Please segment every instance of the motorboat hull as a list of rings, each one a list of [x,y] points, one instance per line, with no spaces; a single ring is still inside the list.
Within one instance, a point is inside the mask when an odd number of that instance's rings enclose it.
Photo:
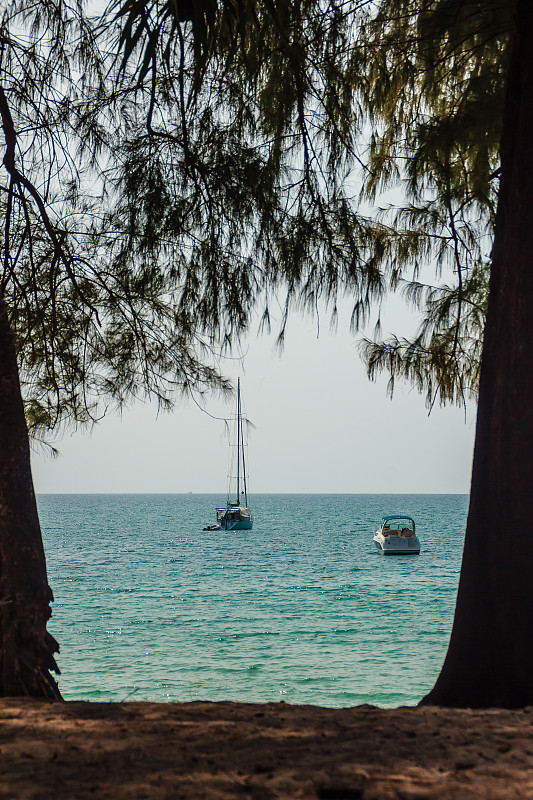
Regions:
[[[418,555],[420,552],[420,542],[417,536],[407,537],[384,536],[379,530],[374,536],[373,540],[378,551],[384,555]]]

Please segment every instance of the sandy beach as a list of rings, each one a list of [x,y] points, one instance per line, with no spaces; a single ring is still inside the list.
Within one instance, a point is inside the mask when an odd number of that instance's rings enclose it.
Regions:
[[[190,704],[51,702],[0,700],[0,797],[15,800],[74,800],[85,798],[152,800],[179,798],[195,800],[302,798],[322,800],[419,800],[533,798],[533,708],[513,711],[444,710],[430,707],[383,710],[368,705],[343,710],[284,704],[194,703]]]

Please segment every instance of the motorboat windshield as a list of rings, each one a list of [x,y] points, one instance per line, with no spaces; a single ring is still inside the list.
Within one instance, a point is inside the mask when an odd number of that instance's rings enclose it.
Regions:
[[[395,535],[402,534],[405,536],[415,536],[415,522],[411,517],[402,515],[393,515],[384,517],[383,516],[381,529],[384,535]]]

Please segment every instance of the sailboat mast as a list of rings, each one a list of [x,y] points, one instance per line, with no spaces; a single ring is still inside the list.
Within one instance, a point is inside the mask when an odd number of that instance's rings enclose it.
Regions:
[[[241,432],[241,444],[242,466],[242,470],[243,482],[245,501],[245,506],[249,505],[248,504],[247,497],[246,474],[245,456],[244,437],[242,418],[241,419],[241,426],[240,424]]]
[[[245,452],[243,432],[242,423],[241,424],[242,449],[242,454],[243,476],[244,493],[245,499],[245,506],[248,506],[247,493],[246,470],[245,456]]]
[[[240,378],[238,378],[237,412],[237,488],[237,504],[240,505],[240,459],[241,437],[241,419],[240,396]]]

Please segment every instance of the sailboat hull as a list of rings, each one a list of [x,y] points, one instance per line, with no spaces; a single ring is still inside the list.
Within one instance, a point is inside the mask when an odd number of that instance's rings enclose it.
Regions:
[[[247,530],[252,529],[253,525],[253,520],[241,520],[239,521],[229,522],[220,527],[226,530]]]
[[[253,526],[253,518],[249,509],[245,507],[235,505],[231,505],[226,508],[217,510],[217,521],[222,529],[227,530],[250,530]]]

